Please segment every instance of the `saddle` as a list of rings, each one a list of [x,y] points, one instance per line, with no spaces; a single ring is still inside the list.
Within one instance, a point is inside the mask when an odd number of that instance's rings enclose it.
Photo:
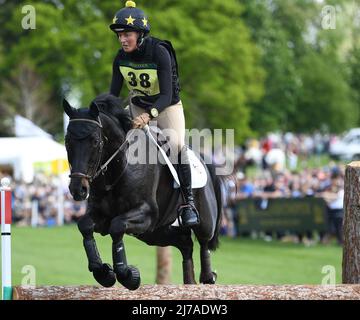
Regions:
[[[166,137],[162,133],[161,129],[157,127],[151,126],[145,126],[145,130],[150,139],[157,147],[160,152],[174,179],[173,188],[180,188],[180,183],[177,171],[174,166],[171,162],[168,155],[166,151],[163,147],[167,141]],[[200,160],[196,155],[195,152],[188,147],[188,156],[190,164],[191,169],[192,187],[194,189],[201,188],[205,186],[207,182],[207,175],[206,170],[203,164]]]

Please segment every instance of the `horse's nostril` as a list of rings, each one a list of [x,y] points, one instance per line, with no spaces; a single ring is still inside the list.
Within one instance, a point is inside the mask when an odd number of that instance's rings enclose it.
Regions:
[[[87,194],[88,190],[87,188],[83,186],[81,189],[81,193],[84,195]]]

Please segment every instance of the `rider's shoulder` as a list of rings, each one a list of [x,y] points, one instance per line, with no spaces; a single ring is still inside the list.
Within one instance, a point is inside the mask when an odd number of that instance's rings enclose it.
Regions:
[[[161,52],[164,53],[164,48],[166,48],[167,52],[169,52],[171,55],[174,51],[174,49],[170,41],[168,40],[164,40],[153,37],[151,37],[152,45],[155,55],[156,55]]]
[[[151,40],[152,45],[156,47],[160,45],[165,46],[165,47],[171,45],[171,42],[168,40],[161,39],[151,36],[150,38],[149,36],[150,42]]]

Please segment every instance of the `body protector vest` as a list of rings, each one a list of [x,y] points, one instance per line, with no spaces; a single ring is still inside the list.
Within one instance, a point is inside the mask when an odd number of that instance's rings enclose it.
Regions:
[[[141,52],[137,52],[136,54],[129,54],[120,49],[119,54],[119,65],[120,71],[129,90],[132,94],[132,101],[134,104],[143,108],[149,108],[157,100],[160,93],[159,82],[157,72],[158,67],[156,54],[155,52],[158,45],[164,46],[169,52],[171,59],[172,85],[172,98],[171,105],[180,101],[179,95],[180,89],[178,67],[175,51],[170,41],[162,40],[152,37],[145,38],[144,48],[141,48]]]

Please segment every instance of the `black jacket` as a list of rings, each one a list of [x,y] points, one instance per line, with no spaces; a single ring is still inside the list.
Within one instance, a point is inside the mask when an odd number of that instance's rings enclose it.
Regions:
[[[180,99],[179,93],[180,91],[178,68],[175,51],[169,41],[165,41],[152,37],[146,37],[140,48],[133,52],[127,54],[124,50],[120,49],[113,62],[113,72],[110,93],[116,96],[119,96],[124,80],[129,90],[133,90],[139,95],[132,98],[132,103],[143,108],[147,111],[154,107],[160,112],[169,106],[177,103]]]

